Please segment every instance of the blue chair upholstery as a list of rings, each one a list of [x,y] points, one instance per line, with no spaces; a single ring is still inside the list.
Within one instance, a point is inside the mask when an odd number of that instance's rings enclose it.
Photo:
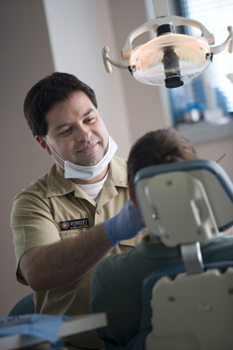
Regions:
[[[8,315],[9,316],[16,316],[35,313],[35,307],[33,299],[34,293],[31,293],[24,297],[16,303],[10,311]]]

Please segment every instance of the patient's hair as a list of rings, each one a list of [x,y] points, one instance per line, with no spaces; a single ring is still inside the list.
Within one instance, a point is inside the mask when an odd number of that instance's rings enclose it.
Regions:
[[[63,101],[70,98],[72,94],[78,91],[84,92],[88,97],[97,109],[97,102],[96,97],[94,91],[90,87],[73,75],[66,73],[55,72],[48,76],[42,79],[33,86],[29,91],[26,96],[24,103],[24,114],[33,135],[44,136],[47,134],[47,126],[46,115],[53,107],[57,102]]]
[[[179,162],[198,158],[196,151],[185,137],[171,128],[169,129],[162,129],[155,131],[147,133],[136,141],[136,142],[132,147],[129,154],[128,161],[128,181],[129,187],[134,188],[134,178],[137,172],[144,167],[161,164]]]

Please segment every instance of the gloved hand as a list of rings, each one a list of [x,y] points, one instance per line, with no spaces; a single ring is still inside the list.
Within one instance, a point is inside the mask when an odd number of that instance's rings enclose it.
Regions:
[[[125,204],[119,213],[115,216],[109,219],[104,222],[104,227],[105,233],[110,242],[115,246],[119,244],[123,240],[131,239],[137,235],[145,226],[142,216],[139,210],[135,207],[130,198]]]

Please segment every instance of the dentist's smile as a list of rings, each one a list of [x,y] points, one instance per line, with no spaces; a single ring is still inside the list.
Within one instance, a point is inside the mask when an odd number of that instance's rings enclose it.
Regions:
[[[85,146],[76,152],[77,153],[81,153],[85,154],[92,153],[94,151],[98,144],[98,142],[96,143]]]

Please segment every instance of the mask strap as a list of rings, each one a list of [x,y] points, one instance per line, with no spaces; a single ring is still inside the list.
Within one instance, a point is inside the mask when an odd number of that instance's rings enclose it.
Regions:
[[[46,142],[50,149],[53,155],[53,156],[56,155],[60,161],[61,160],[64,164],[64,161],[57,153],[52,147],[49,143],[48,141],[44,136],[43,138],[45,142]],[[59,163],[56,159],[54,156],[54,159],[54,160],[56,164],[60,166],[63,170],[65,170],[64,166]]]

